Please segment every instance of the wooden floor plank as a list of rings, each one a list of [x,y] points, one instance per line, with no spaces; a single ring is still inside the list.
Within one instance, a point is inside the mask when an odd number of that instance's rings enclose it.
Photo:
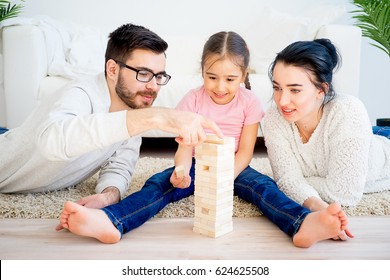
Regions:
[[[42,260],[46,259],[67,260],[81,259],[94,260],[103,259],[120,260],[140,259],[147,260],[171,260],[175,259],[194,260],[208,259],[213,260],[223,259],[228,260],[249,260],[266,259],[270,260],[309,259],[341,259],[356,260],[360,259],[385,260],[390,260],[390,216],[372,216],[368,217],[350,217],[350,229],[356,237],[345,242],[328,240],[320,242],[308,249],[296,248],[289,237],[282,232],[265,217],[243,218],[233,218],[234,231],[216,239],[200,235],[193,232],[193,218],[168,219],[154,218],[142,226],[125,235],[119,243],[112,245],[102,244],[94,239],[76,236],[65,230],[58,232],[54,230],[57,220],[33,219],[24,220],[12,219],[6,219],[0,220],[0,260]]]

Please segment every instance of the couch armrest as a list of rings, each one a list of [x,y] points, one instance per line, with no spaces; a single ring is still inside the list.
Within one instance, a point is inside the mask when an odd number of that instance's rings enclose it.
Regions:
[[[358,97],[359,93],[360,68],[361,52],[361,31],[359,27],[348,25],[339,25],[334,24],[330,25],[326,25],[320,28],[315,38],[327,38],[331,40],[338,49],[342,57],[342,64],[334,76],[334,84],[336,92],[339,93],[352,95]]]
[[[47,76],[47,60],[45,40],[43,33],[38,27],[31,25],[9,26],[3,28],[2,36],[3,48],[4,93],[6,104],[5,104],[7,127],[12,128],[20,125],[32,111],[36,104],[40,84],[43,77]]]

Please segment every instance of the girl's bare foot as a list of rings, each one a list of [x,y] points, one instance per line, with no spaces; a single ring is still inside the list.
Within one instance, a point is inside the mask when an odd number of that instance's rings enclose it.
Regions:
[[[80,205],[71,201],[67,201],[64,205],[64,208],[60,216],[60,222],[61,226],[67,229],[73,233],[82,236],[93,237],[104,243],[117,243],[121,237],[120,233],[117,228],[113,225],[111,221],[105,213],[101,210],[89,208]]]
[[[302,223],[298,231],[293,238],[293,242],[295,246],[300,247],[307,248],[319,241],[329,239],[334,237],[338,235],[341,231],[345,229],[348,223],[347,217],[339,204],[334,203],[329,205],[326,209],[308,214]]]

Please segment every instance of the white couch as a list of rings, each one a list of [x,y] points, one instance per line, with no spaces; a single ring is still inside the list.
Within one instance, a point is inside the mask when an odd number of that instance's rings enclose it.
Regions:
[[[86,26],[71,26],[49,18],[22,18],[4,23],[2,31],[3,85],[5,104],[1,104],[5,112],[7,128],[13,128],[21,124],[39,100],[50,94],[55,94],[57,89],[76,76],[102,71],[104,66],[104,52],[107,35],[104,31]],[[272,89],[267,73],[269,65],[276,53],[292,42],[298,40],[310,40],[316,38],[330,38],[341,52],[343,62],[342,66],[335,75],[335,87],[337,91],[357,96],[359,85],[361,32],[359,28],[349,25],[341,25],[316,19],[300,18],[268,10],[249,25],[240,27],[234,30],[241,34],[248,43],[251,53],[251,70],[250,81],[253,89],[260,97],[266,109],[270,104]],[[203,44],[212,33],[223,30],[218,26],[210,26],[194,34],[161,33],[151,28],[168,42],[169,46],[167,54],[167,71],[173,78],[167,85],[162,87],[154,106],[174,107],[180,99],[188,90],[201,84],[200,67],[199,63]],[[150,137],[171,136],[159,131],[151,131],[145,135]]]

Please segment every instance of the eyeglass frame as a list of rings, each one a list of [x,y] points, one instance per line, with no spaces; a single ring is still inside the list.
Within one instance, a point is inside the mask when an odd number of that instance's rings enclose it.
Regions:
[[[146,83],[150,82],[155,76],[156,78],[156,84],[159,85],[165,85],[170,81],[171,77],[170,75],[164,72],[155,73],[149,70],[145,69],[137,69],[126,64],[120,61],[119,61],[113,60],[122,67],[124,67],[133,71],[136,72],[136,77],[137,81],[141,82]],[[139,73],[139,72],[144,71],[151,73],[152,74],[151,78],[147,81],[140,80],[138,77]],[[166,82],[163,84],[157,82],[157,76],[160,75],[165,75],[167,78]]]

